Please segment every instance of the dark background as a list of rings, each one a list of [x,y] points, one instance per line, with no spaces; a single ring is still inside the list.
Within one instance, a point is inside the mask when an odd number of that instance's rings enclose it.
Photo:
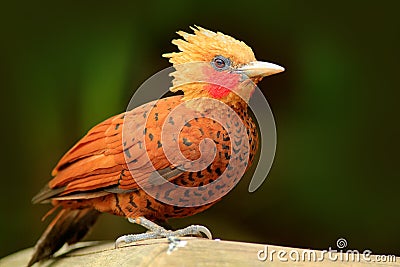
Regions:
[[[0,7],[0,30],[1,142],[0,257],[33,245],[49,221],[42,223],[40,219],[50,206],[32,205],[29,200],[50,178],[50,172],[64,152],[70,147],[92,126],[110,116],[124,111],[134,90],[151,75],[170,65],[161,53],[177,50],[169,41],[178,36],[174,32],[195,24],[231,35],[251,46],[259,60],[268,60],[286,66],[286,72],[266,79],[259,84],[270,104],[276,120],[278,138],[276,159],[266,182],[253,194],[247,192],[249,178],[245,178],[224,200],[207,211],[192,217],[171,221],[175,227],[196,223],[207,225],[216,236],[223,239],[321,249],[335,248],[337,238],[347,238],[349,248],[361,250],[370,249],[375,253],[400,255],[399,134],[399,33],[399,6],[383,0],[379,5],[374,1],[303,1],[276,1],[251,2],[203,1],[189,3],[185,1],[141,1],[139,5],[133,1],[16,1]],[[103,215],[89,239],[114,239],[123,234],[144,230],[116,216]]]

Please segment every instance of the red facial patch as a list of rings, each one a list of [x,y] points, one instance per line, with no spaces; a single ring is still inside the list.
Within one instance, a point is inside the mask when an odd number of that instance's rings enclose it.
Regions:
[[[202,70],[205,76],[208,83],[204,86],[204,90],[208,91],[211,97],[218,99],[222,98],[229,94],[232,90],[236,88],[240,81],[240,75],[238,74],[230,73],[226,71],[217,71],[211,67],[207,67]]]

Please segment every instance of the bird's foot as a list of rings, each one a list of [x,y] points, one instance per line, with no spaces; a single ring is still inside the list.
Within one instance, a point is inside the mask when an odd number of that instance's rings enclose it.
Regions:
[[[115,243],[115,247],[117,248],[123,243],[127,244],[133,242],[151,239],[162,238],[179,237],[192,235],[201,237],[205,236],[210,239],[212,239],[212,235],[210,231],[205,226],[199,225],[193,225],[174,231],[170,230],[166,230],[166,229],[147,219],[143,217],[136,218],[138,219],[134,219],[128,218],[129,222],[138,224],[144,227],[150,231],[145,233],[137,234],[124,235],[118,238]]]

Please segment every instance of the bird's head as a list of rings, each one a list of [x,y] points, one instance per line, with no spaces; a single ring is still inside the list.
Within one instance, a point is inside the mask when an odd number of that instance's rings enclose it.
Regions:
[[[182,90],[186,100],[201,97],[210,97],[221,101],[237,108],[247,102],[254,91],[256,83],[264,77],[284,71],[284,68],[272,63],[257,61],[251,48],[244,43],[220,32],[216,33],[200,27],[192,28],[195,33],[191,34],[182,31],[176,32],[184,39],[177,39],[172,41],[178,48],[181,52],[176,52],[164,54],[173,65],[176,71],[171,74],[174,76],[173,86],[169,89],[172,91]]]

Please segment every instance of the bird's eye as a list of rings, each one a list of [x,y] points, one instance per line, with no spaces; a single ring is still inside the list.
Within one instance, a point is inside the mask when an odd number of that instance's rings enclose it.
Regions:
[[[224,63],[223,59],[219,58],[216,58],[214,61],[216,67],[219,68],[224,68],[225,66],[225,61]]]
[[[213,67],[217,70],[219,70],[219,71],[228,69],[230,65],[230,61],[229,59],[222,56],[217,56],[213,59],[212,63]]]

